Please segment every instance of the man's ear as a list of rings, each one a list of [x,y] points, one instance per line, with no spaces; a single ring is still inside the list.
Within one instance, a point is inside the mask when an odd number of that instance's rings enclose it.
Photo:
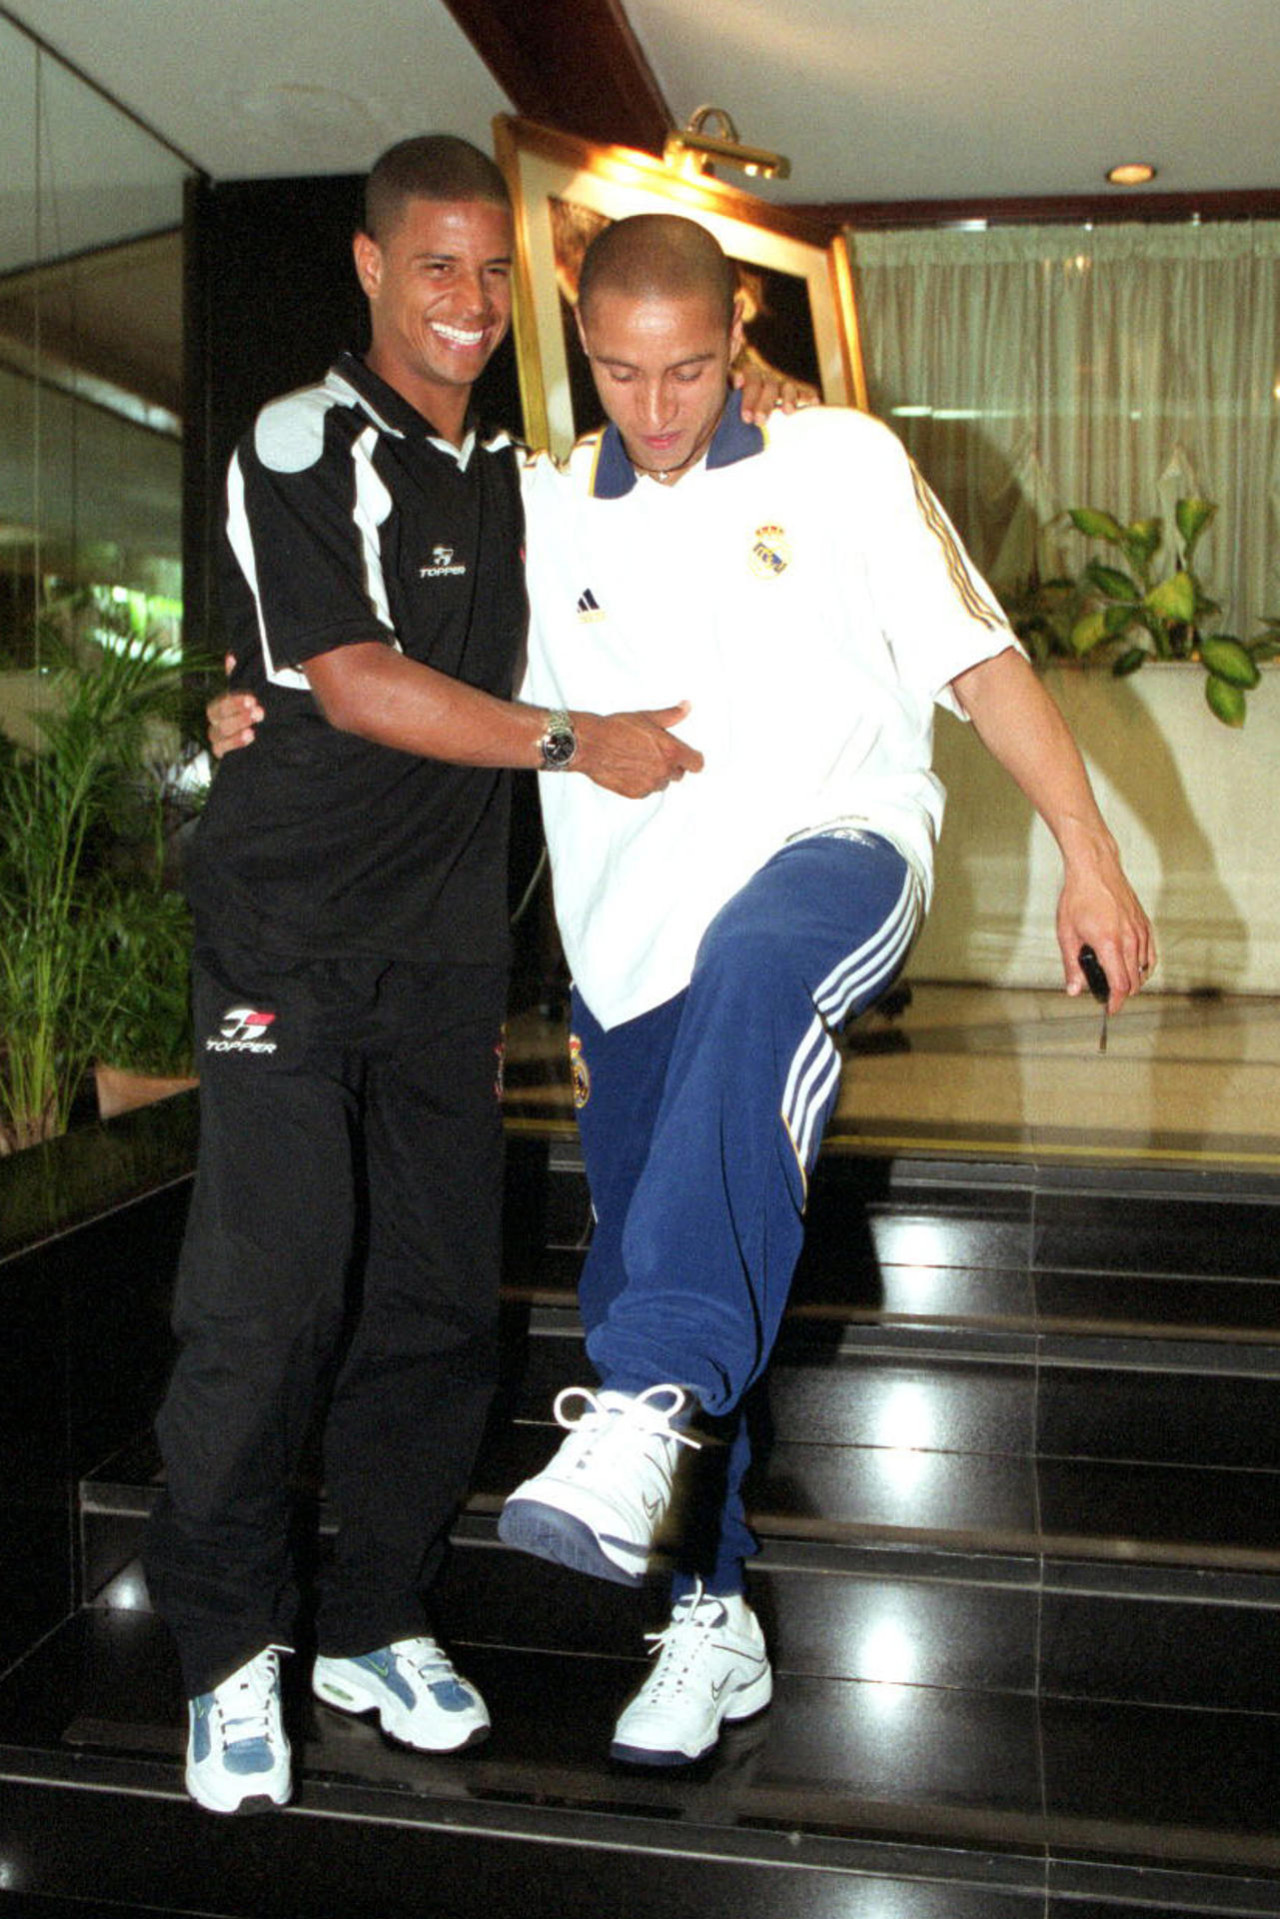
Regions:
[[[734,365],[743,349],[745,342],[743,314],[743,299],[740,293],[734,301],[730,332],[730,366]]]
[[[369,234],[359,231],[353,238],[353,256],[360,287],[367,297],[373,298],[379,289],[382,259],[380,246]]]

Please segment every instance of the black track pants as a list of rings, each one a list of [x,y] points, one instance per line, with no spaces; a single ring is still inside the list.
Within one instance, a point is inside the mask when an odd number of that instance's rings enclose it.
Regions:
[[[423,1630],[423,1596],[439,1568],[447,1527],[466,1486],[495,1380],[502,1142],[498,1081],[506,982],[505,969],[338,960],[271,969],[245,952],[198,953],[194,993],[201,1108],[200,1159],[174,1305],[180,1353],[157,1427],[168,1481],[149,1530],[144,1560],[153,1601],[177,1636],[188,1693],[206,1691],[268,1643],[291,1645],[297,1594],[288,1546],[291,1485],[320,1394],[333,1380],[324,1433],[325,1485],[339,1522],[335,1563],[322,1591],[317,1637],[328,1655],[357,1654]]]

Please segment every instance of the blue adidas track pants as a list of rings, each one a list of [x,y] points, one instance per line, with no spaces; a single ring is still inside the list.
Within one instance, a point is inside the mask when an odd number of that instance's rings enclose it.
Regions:
[[[666,1381],[687,1387],[710,1416],[733,1415],[772,1353],[802,1241],[808,1182],[838,1090],[841,1066],[833,1035],[883,993],[900,970],[922,920],[920,881],[896,848],[875,834],[811,837],[785,846],[722,908],[704,935],[687,990],[636,1019],[605,1032],[575,990],[572,1013],[578,1117],[596,1224],[581,1283],[580,1300],[589,1356],[605,1387],[633,1393]],[[698,1576],[717,1593],[740,1589],[743,1559],[755,1549],[740,1495],[751,1449],[744,1419],[732,1419],[722,1496],[695,1522],[679,1563],[678,1594]]]

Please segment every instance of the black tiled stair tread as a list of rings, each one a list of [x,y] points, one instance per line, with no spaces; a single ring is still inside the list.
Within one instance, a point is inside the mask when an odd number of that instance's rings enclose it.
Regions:
[[[1123,1365],[1110,1364],[1112,1353],[1104,1353],[1100,1364],[1075,1364],[1071,1355],[1040,1365],[1035,1450],[1043,1457],[1080,1457],[1208,1467],[1227,1466],[1270,1473],[1280,1469],[1280,1369],[1275,1364],[1279,1349],[1216,1350],[1207,1357],[1219,1360],[1213,1370],[1204,1370],[1205,1353],[1195,1353],[1189,1363],[1170,1363],[1183,1356],[1152,1350],[1144,1359],[1127,1346]]]
[[[836,1539],[874,1532],[1004,1550],[1036,1550],[1037,1520],[1048,1550],[1190,1557],[1203,1548],[1213,1562],[1271,1567],[1280,1553],[1280,1530],[1275,1527],[1280,1390],[1275,1381],[1248,1377],[1044,1367],[978,1360],[926,1365],[891,1354],[874,1353],[822,1368],[777,1366],[768,1399],[774,1436],[760,1445],[749,1496],[755,1523],[773,1534]],[[537,1364],[519,1397],[536,1417],[495,1422],[477,1468],[472,1505],[491,1511],[517,1483],[548,1460],[558,1436],[548,1417],[556,1379],[540,1379]],[[145,1512],[158,1472],[154,1447],[145,1440],[117,1455],[83,1484],[85,1512]],[[532,1360],[557,1362],[558,1340],[532,1340]]]
[[[1040,1517],[1046,1551],[1068,1558],[1075,1552],[1165,1563],[1271,1571],[1280,1570],[1280,1478],[1273,1474],[1131,1463],[1040,1460],[1037,1473]]]
[[[789,1310],[793,1317],[859,1321],[900,1320],[930,1323],[1031,1326],[1034,1322],[1035,1290],[1029,1271],[1024,1267],[896,1264],[874,1260],[801,1268],[791,1290]],[[553,1249],[505,1266],[504,1293],[511,1306],[542,1307],[575,1311],[583,1255],[579,1250]]]
[[[769,1831],[797,1834],[797,1841],[885,1839],[1023,1851],[1091,1852],[1121,1860],[1152,1856],[1280,1875],[1280,1838],[1275,1833],[1276,1720],[1268,1715],[1041,1699],[1029,1694],[826,1680],[782,1673],[771,1712],[730,1732],[717,1756],[691,1772],[657,1773],[611,1767],[605,1755],[613,1716],[636,1680],[636,1662],[458,1646],[459,1661],[485,1691],[496,1721],[493,1739],[476,1753],[433,1759],[389,1749],[369,1726],[311,1706],[300,1660],[290,1675],[290,1719],[299,1739],[302,1814],[345,1809],[344,1794],[358,1794],[366,1814],[393,1822],[468,1808],[492,1814],[537,1806],[567,1816],[628,1819],[632,1845],[642,1841],[636,1821],[654,1821],[658,1843],[697,1850],[699,1833],[738,1834],[747,1852],[766,1852]],[[159,1628],[139,1614],[76,1619],[0,1688],[0,1771],[12,1778],[37,1776],[43,1749],[60,1765],[73,1755],[86,1784],[113,1757],[151,1763],[156,1788],[165,1777],[176,1793],[182,1736],[179,1684]],[[240,1843],[268,1840],[271,1821],[253,1827]]]
[[[1232,1470],[1085,1460],[1025,1459],[797,1446],[775,1448],[747,1491],[752,1525],[764,1535],[836,1542],[897,1541],[964,1550],[1077,1556],[1171,1565],[1227,1567],[1264,1572],[1280,1571],[1280,1475]]]
[[[773,1559],[792,1551],[829,1553],[832,1572],[842,1568],[841,1553],[856,1555],[879,1548],[998,1560],[1044,1555],[1046,1580],[1053,1585],[1058,1562],[1086,1562],[1123,1594],[1152,1578],[1155,1594],[1186,1598],[1179,1580],[1202,1571],[1206,1600],[1213,1597],[1213,1579],[1228,1573],[1280,1576],[1280,1541],[1275,1522],[1280,1480],[1269,1474],[1086,1461],[1031,1461],[978,1455],[896,1454],[886,1450],[778,1446],[748,1487],[750,1520]],[[91,1591],[136,1555],[155,1484],[107,1482],[101,1512],[87,1509],[83,1522]],[[482,1463],[486,1468],[459,1528],[460,1545],[487,1538],[505,1494],[546,1458],[545,1436],[538,1428],[516,1427]],[[520,1594],[527,1594],[542,1564],[502,1552],[502,1576]],[[476,1564],[470,1551],[459,1551],[456,1561],[471,1578]]]
[[[1193,1582],[1126,1587],[1125,1578],[1062,1589],[1051,1563],[1041,1571],[1034,1560],[1007,1561],[998,1573],[973,1557],[913,1569],[911,1555],[852,1551],[801,1560],[770,1542],[751,1572],[752,1600],[766,1628],[776,1669],[798,1675],[934,1687],[1050,1694],[1063,1697],[1280,1713],[1280,1580],[1261,1594],[1227,1575],[1215,1580],[1198,1568]],[[445,1637],[552,1650],[564,1646],[636,1660],[642,1634],[665,1624],[665,1594],[660,1583],[639,1594],[590,1582],[556,1567],[536,1564],[516,1572],[500,1549],[455,1554],[439,1597],[437,1616]]]
[[[1280,1251],[1276,1231],[1278,1198],[1274,1196],[1244,1198],[1212,1193],[1193,1199],[1183,1190],[1156,1196],[1095,1192],[1083,1206],[1077,1193],[1042,1193],[1036,1206],[1033,1255],[1037,1269],[1225,1277],[1273,1280],[1280,1274]]]
[[[1199,1275],[1180,1279],[1147,1272],[1068,1271],[989,1266],[864,1262],[802,1267],[790,1292],[790,1321],[816,1320],[855,1324],[913,1324],[1142,1337],[1184,1337],[1207,1341],[1280,1345],[1280,1278],[1240,1279]],[[542,1308],[575,1311],[583,1253],[578,1250],[551,1250],[507,1264],[503,1288],[511,1310]]]
[[[326,1820],[298,1808],[258,1822],[228,1821],[202,1838],[179,1791],[160,1797],[152,1768],[138,1767],[120,1791],[77,1794],[29,1783],[5,1788],[15,1826],[32,1832],[58,1826],[59,1846],[41,1849],[38,1871],[44,1883],[95,1888],[92,1902],[22,1894],[13,1919],[70,1919],[91,1910],[179,1919],[179,1908],[155,1903],[157,1886],[187,1914],[196,1911],[260,1919],[384,1919],[393,1914],[423,1914],[427,1887],[431,1919],[474,1919],[477,1913],[519,1912],[522,1919],[599,1919],[603,1909],[630,1919],[658,1912],[666,1919],[701,1919],[720,1912],[747,1919],[885,1919],[1043,1919],[1045,1868],[1036,1858],[974,1857],[935,1848],[696,1827],[547,1807],[516,1808],[333,1786],[326,1788]],[[1192,1898],[1205,1886],[1215,1905],[1173,1905],[1167,1892],[1159,1909],[1164,1919],[1217,1911],[1266,1917],[1280,1908],[1256,1902],[1255,1882],[1184,1873],[1162,1875],[1158,1884]],[[1089,1876],[1150,1888],[1150,1874],[1114,1867]],[[1089,1904],[1082,1919],[1133,1919],[1133,1907]],[[1068,1895],[1075,1919],[1079,1868],[1071,1868]],[[139,1795],[148,1801],[140,1822]]]
[[[883,1258],[916,1219],[962,1232],[981,1252],[977,1262],[947,1254],[949,1263],[1024,1262],[1047,1268],[1271,1278],[1279,1272],[1272,1220],[1280,1205],[1280,1176],[1274,1174],[1097,1163],[1083,1169],[1024,1160],[958,1161],[903,1153],[893,1157],[843,1156],[821,1159],[807,1208],[808,1260],[829,1255],[841,1260],[877,1244]],[[549,1172],[553,1195],[576,1191],[582,1203],[572,1207],[575,1229],[569,1237],[539,1235],[538,1244],[583,1244],[590,1220],[579,1150],[571,1140],[528,1152],[520,1168],[532,1191]],[[542,1227],[547,1205],[516,1208],[514,1237],[528,1240],[531,1217]]]
[[[1280,1345],[1232,1347],[1219,1342],[1107,1340],[1061,1334],[1040,1337],[990,1329],[861,1328],[807,1321],[788,1325],[752,1417],[777,1442],[924,1452],[1059,1456],[1280,1469]],[[534,1321],[523,1355],[511,1355],[505,1406],[516,1419],[544,1426],[554,1442],[553,1405],[559,1390],[591,1381],[575,1317],[553,1313]]]
[[[1190,1278],[1174,1278],[1151,1272],[1064,1271],[1043,1269],[1036,1272],[1033,1283],[1037,1323],[1046,1330],[1110,1333],[1127,1337],[1189,1337],[1209,1341],[1272,1344],[1280,1342],[1280,1280],[1219,1278],[1201,1275]]]

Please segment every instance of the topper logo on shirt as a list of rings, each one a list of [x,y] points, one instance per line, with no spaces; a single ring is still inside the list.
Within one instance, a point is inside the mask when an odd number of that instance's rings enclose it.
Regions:
[[[756,529],[748,561],[752,571],[759,578],[772,578],[780,576],[791,562],[792,552],[782,527],[772,524],[765,524]]]
[[[419,578],[436,578],[452,576],[465,576],[467,569],[465,563],[454,562],[454,547],[442,544],[433,546],[431,563],[419,567]]]
[[[273,1054],[277,1049],[275,1041],[263,1037],[276,1018],[276,1013],[256,1010],[247,1006],[228,1008],[223,1017],[217,1036],[206,1039],[204,1050],[217,1053],[244,1052],[259,1054]]]

